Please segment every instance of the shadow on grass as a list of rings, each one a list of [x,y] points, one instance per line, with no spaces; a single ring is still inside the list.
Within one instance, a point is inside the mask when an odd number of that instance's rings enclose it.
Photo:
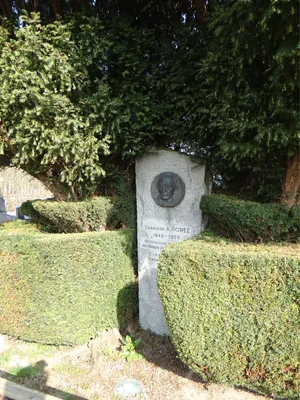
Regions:
[[[0,377],[8,381],[5,386],[5,393],[4,398],[0,396],[0,400],[14,400],[11,394],[12,388],[13,387],[12,383],[16,384],[24,388],[25,391],[32,390],[39,391],[39,395],[34,396],[34,399],[38,400],[42,400],[46,398],[46,394],[51,395],[60,399],[65,400],[88,400],[88,399],[54,388],[47,385],[48,374],[45,369],[48,364],[43,360],[41,360],[32,365],[22,368],[17,368],[14,374],[9,373],[2,370],[0,370]],[[26,385],[26,379],[30,380],[30,387]],[[36,381],[36,385],[33,384],[33,379],[37,380]],[[18,399],[20,399],[22,395],[18,395]],[[30,397],[25,397],[27,399],[32,398]],[[18,387],[15,391],[18,392]],[[37,388],[33,388],[34,385]],[[22,388],[20,388],[21,393]],[[41,391],[42,389],[43,393]]]

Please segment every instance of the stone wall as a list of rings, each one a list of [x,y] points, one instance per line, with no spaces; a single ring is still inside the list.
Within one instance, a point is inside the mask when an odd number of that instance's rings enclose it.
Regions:
[[[0,199],[4,199],[6,204],[6,211],[8,212],[15,211],[16,207],[20,206],[24,201],[30,200],[51,198],[53,195],[50,191],[46,189],[42,182],[31,176],[22,170],[12,167],[7,167],[3,168],[0,168]]]

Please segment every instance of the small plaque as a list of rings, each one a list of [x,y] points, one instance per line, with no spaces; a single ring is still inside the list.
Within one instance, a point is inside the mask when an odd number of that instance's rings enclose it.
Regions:
[[[175,173],[167,171],[156,176],[153,181],[151,185],[151,194],[156,204],[162,207],[175,207],[180,204],[183,199],[185,195],[185,185],[183,181],[180,176]]]

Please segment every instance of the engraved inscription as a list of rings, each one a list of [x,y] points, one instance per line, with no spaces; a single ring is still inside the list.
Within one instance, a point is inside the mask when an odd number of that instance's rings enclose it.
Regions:
[[[179,242],[189,238],[192,236],[192,230],[190,227],[182,226],[157,226],[144,224],[143,228],[148,237],[142,239],[140,246],[143,250],[149,251],[148,256],[149,260],[153,262],[157,263],[159,254],[167,244],[174,242]]]

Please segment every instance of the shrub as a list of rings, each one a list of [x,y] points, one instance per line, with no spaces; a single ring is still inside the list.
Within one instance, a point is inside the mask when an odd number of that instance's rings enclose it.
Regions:
[[[199,238],[167,246],[160,255],[158,273],[158,285],[172,341],[181,359],[204,379],[242,386],[269,395],[282,396],[287,399],[298,399],[300,384],[299,364],[300,334],[299,314],[300,298],[299,282],[300,276],[300,246],[232,244],[223,240],[215,241],[211,238]]]
[[[63,344],[74,345],[86,342],[98,332],[107,328],[118,327],[122,329],[126,327],[137,306],[135,277],[132,262],[132,235],[130,230],[98,233],[84,233],[73,235],[63,234],[53,235],[49,234],[0,232],[0,332],[27,340],[50,344]]]
[[[61,202],[50,200],[45,200],[28,201],[23,203],[20,210],[22,214],[30,216],[32,220],[48,227],[51,232],[62,233],[70,233],[94,231],[101,231],[109,228],[113,229],[124,225],[132,228],[134,224],[134,203],[129,195],[124,201],[118,198],[99,197],[79,202]]]
[[[116,182],[112,186],[116,192],[116,196],[113,197],[113,207],[110,214],[109,224],[115,227],[123,226],[135,229],[136,227],[136,207],[135,190],[129,180],[127,179],[116,170],[116,174],[118,178]]]
[[[289,208],[283,205],[277,204],[264,204],[240,200],[222,195],[207,195],[202,197],[200,206],[202,211],[208,218],[208,225],[211,230],[223,236],[235,239],[241,241],[258,242],[281,241],[287,241],[296,242],[300,237],[300,207],[296,206]]]

